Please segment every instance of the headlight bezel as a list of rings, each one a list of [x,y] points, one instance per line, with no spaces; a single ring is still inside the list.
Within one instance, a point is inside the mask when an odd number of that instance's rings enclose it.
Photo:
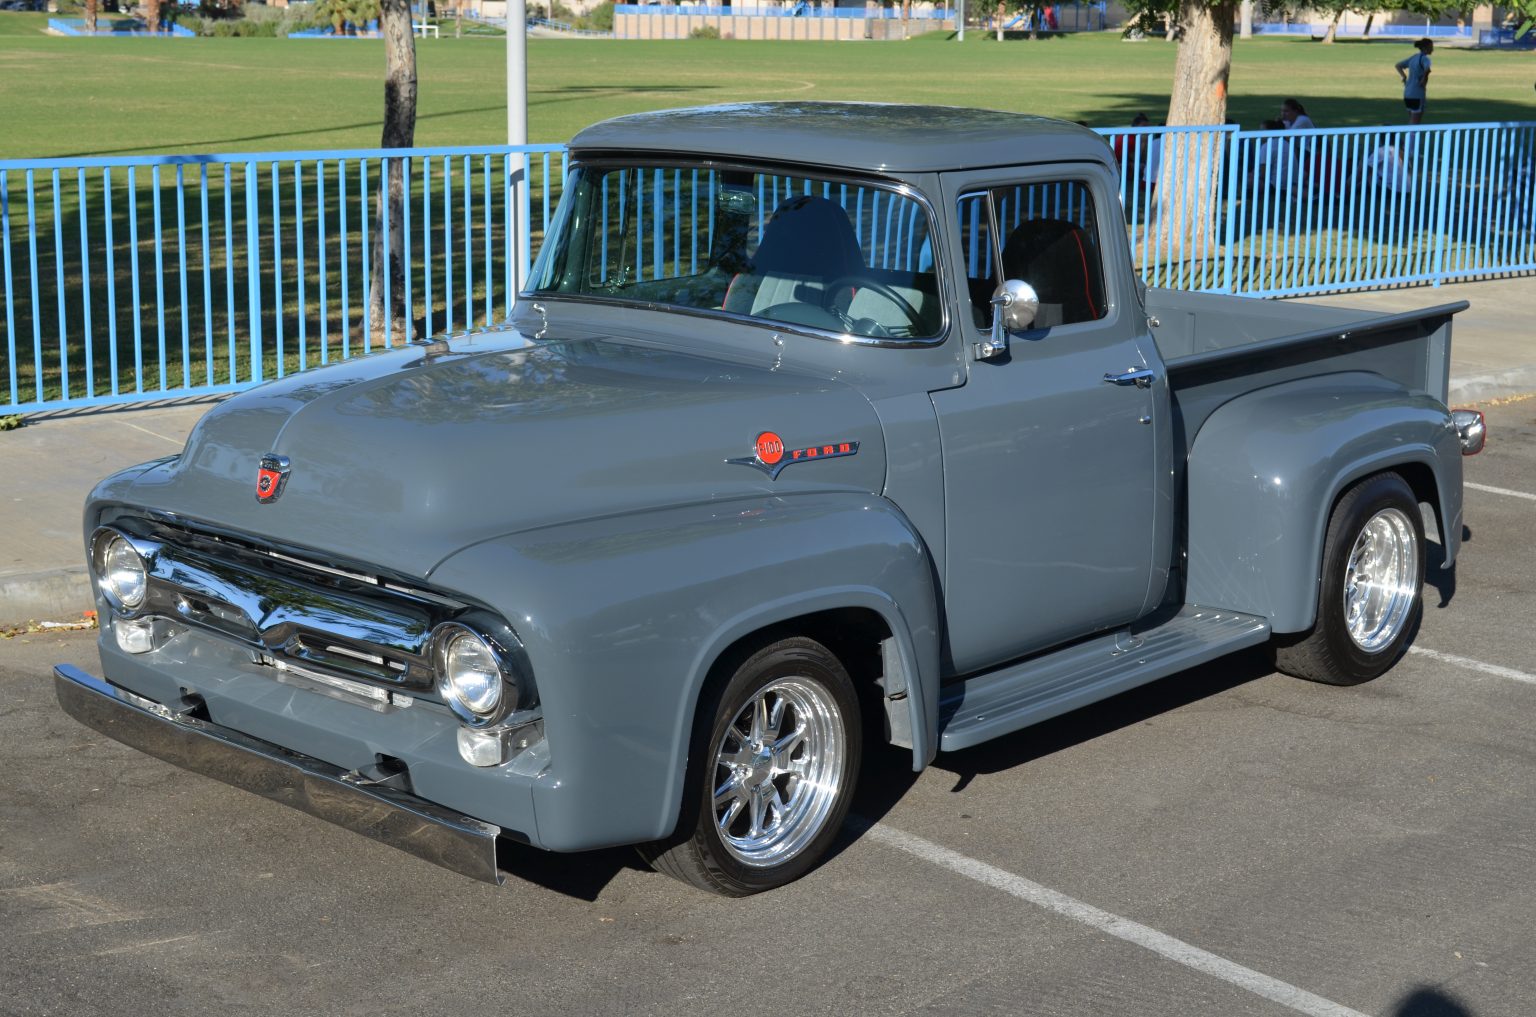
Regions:
[[[129,535],[114,527],[104,526],[95,531],[90,542],[90,562],[93,582],[115,612],[125,617],[133,617],[144,609],[149,600],[151,571],[153,563],[153,549],[142,546]],[[126,548],[135,557],[140,575],[138,595],[134,599],[125,598],[112,580],[113,571],[109,563],[114,548],[120,545]]]
[[[464,726],[478,730],[498,727],[529,704],[531,687],[524,667],[517,666],[523,647],[507,626],[487,624],[478,619],[461,619],[441,622],[433,631],[429,656],[435,672],[435,688],[445,704]],[[473,709],[458,692],[449,669],[449,652],[454,642],[467,636],[481,644],[495,664],[501,683],[495,702],[483,710]]]

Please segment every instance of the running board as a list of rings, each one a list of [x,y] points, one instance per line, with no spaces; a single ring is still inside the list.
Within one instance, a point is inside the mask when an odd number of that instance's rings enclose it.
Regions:
[[[1188,605],[1168,620],[1141,631],[1126,629],[997,671],[976,676],[943,691],[940,704],[940,748],[945,751],[964,749],[1269,639],[1270,627],[1266,618]]]

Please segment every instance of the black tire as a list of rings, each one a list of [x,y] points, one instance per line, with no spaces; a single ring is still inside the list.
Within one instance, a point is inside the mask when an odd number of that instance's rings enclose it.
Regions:
[[[1360,481],[1342,496],[1331,515],[1323,552],[1317,618],[1309,632],[1275,638],[1275,669],[1293,676],[1330,685],[1354,685],[1379,677],[1404,654],[1421,620],[1426,541],[1417,500],[1401,475],[1383,472]],[[1352,633],[1350,601],[1358,612]],[[1350,588],[1356,595],[1346,598],[1346,582],[1357,580]],[[1357,582],[1362,576],[1375,582]],[[1373,560],[1378,552],[1385,561]]]
[[[859,701],[849,675],[837,657],[813,639],[794,637],[772,643],[742,659],[728,678],[707,693],[699,708],[691,750],[678,832],[671,840],[640,846],[640,854],[658,871],[709,892],[732,897],[746,896],[791,883],[815,866],[825,854],[845,821],[858,775],[862,744]],[[770,748],[775,739],[783,745],[778,753]],[[797,725],[803,735],[793,745]]]

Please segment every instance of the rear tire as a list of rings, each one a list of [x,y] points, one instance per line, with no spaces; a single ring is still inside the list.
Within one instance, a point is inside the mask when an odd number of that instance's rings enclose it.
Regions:
[[[1276,669],[1287,674],[1328,685],[1354,685],[1376,678],[1390,668],[1404,654],[1421,618],[1425,562],[1423,525],[1416,498],[1402,477],[1394,472],[1368,476],[1347,491],[1333,510],[1324,546],[1317,620],[1306,633],[1276,638],[1274,645]]]
[[[846,818],[857,778],[862,745],[859,704],[851,679],[839,659],[818,642],[797,636],[770,644],[741,661],[727,681],[701,702],[685,785],[683,807],[677,835],[671,840],[640,847],[641,855],[658,871],[710,892],[738,898],[791,883],[820,862]]]

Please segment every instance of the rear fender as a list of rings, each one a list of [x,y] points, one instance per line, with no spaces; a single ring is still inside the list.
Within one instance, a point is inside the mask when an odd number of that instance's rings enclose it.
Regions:
[[[1211,414],[1196,437],[1188,461],[1187,602],[1266,616],[1275,632],[1300,632],[1310,628],[1316,615],[1323,544],[1332,507],[1348,487],[1370,474],[1390,470],[1402,471],[1421,500],[1433,504],[1447,567],[1454,562],[1461,538],[1461,457],[1457,437],[1446,407],[1434,398],[1369,373],[1344,373],[1281,384],[1234,399]]]
[[[557,851],[652,840],[670,834],[677,821],[697,704],[717,659],[740,640],[811,613],[852,608],[876,612],[891,632],[885,694],[905,697],[916,769],[926,765],[936,750],[939,644],[934,574],[922,541],[896,506],[872,494],[824,493],[696,505],[565,525],[496,538],[453,555],[432,572],[433,585],[480,601],[506,617],[522,639],[537,680],[552,765],[534,790],[539,841]]]

